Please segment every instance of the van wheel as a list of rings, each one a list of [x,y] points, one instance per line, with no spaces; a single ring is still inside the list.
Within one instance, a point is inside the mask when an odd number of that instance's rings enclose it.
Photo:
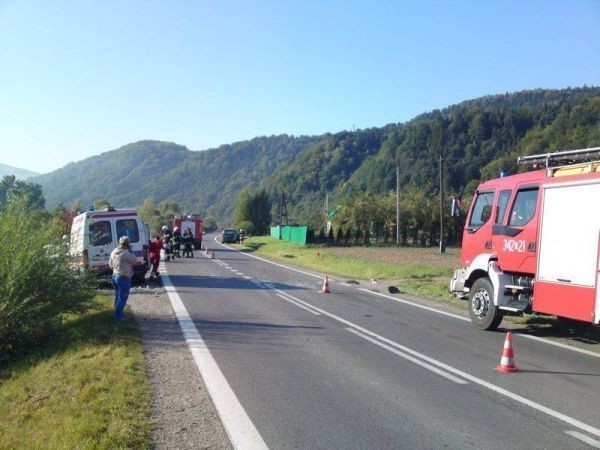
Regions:
[[[471,321],[477,327],[484,330],[493,330],[497,329],[501,322],[503,317],[502,313],[493,302],[494,293],[492,284],[488,277],[484,277],[476,280],[471,288],[469,295],[469,310]]]

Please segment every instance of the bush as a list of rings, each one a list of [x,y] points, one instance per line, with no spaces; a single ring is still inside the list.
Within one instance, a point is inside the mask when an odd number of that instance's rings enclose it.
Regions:
[[[323,228],[322,227],[319,231],[318,238],[318,243],[322,244],[325,243],[326,238],[325,237],[325,232]]]
[[[93,297],[93,292],[88,287],[88,279],[79,276],[71,270],[67,253],[67,243],[63,242],[51,219],[41,210],[31,211],[18,204],[14,204],[0,214],[0,235],[4,237],[0,242],[0,363],[34,344],[46,335],[59,321],[63,313],[80,311]]]

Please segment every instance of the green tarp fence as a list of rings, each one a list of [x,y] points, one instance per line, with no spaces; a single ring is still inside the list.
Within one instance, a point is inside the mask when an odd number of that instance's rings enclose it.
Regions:
[[[308,230],[306,226],[276,226],[271,228],[271,237],[282,240],[301,245],[306,245],[307,231]]]

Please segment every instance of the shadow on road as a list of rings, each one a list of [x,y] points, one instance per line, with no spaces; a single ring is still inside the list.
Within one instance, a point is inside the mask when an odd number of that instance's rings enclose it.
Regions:
[[[176,275],[169,275],[169,277],[176,288],[185,288],[190,287],[214,289],[230,289],[253,290],[270,290],[274,289],[287,290],[306,290],[306,288],[277,282],[269,281],[267,285],[261,283],[257,280],[253,282],[239,277],[226,277],[204,276]]]
[[[596,347],[600,347],[600,327],[596,325],[581,322],[571,321],[558,321],[552,317],[538,317],[527,320],[527,328],[509,330],[516,334],[525,334],[543,338],[558,338],[578,342]]]

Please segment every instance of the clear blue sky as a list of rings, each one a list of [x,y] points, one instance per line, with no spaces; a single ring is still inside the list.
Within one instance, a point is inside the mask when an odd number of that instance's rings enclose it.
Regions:
[[[406,121],[418,114],[479,96],[537,88],[561,88],[600,84],[600,0],[486,1],[286,1],[42,1],[0,0],[0,162],[43,173],[140,139],[171,140],[196,151],[257,136],[277,134],[318,134]]]

